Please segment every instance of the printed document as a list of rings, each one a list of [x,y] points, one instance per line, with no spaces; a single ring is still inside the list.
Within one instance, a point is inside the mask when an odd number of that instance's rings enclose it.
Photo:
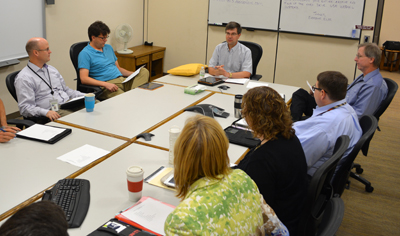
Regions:
[[[83,167],[87,165],[101,157],[102,157],[110,152],[109,151],[99,148],[86,144],[82,146],[63,155],[57,158],[58,159],[62,161],[67,162],[71,164],[79,167]]]
[[[142,68],[146,65],[144,65],[142,66],[134,72],[121,83],[125,83],[129,81],[138,75],[141,69]]]
[[[165,235],[164,228],[164,223],[169,214],[175,209],[172,207],[151,198],[147,198],[146,200],[137,205],[122,213],[121,214],[130,220],[150,230],[160,234]]]
[[[37,124],[35,124],[25,129],[19,132],[18,131],[18,135],[36,139],[41,140],[48,141],[59,134],[61,134],[66,129],[55,127]]]

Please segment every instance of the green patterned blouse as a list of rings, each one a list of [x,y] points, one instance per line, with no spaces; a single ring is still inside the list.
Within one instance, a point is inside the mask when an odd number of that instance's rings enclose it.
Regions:
[[[164,226],[166,235],[243,235],[256,234],[257,228],[263,225],[262,211],[260,205],[260,196],[258,188],[252,179],[242,170],[236,169],[220,180],[204,178],[198,180],[192,184],[186,197],[167,218]]]

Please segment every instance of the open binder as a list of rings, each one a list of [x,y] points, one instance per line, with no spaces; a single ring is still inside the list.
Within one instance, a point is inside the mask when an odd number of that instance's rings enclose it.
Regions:
[[[36,141],[52,144],[54,144],[68,135],[72,132],[72,129],[66,128],[57,127],[38,124],[35,124],[21,131],[16,134],[16,137]]]

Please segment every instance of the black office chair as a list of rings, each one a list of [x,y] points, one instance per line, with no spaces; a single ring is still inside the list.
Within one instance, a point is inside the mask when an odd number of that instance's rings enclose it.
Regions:
[[[260,60],[262,56],[263,52],[263,51],[262,47],[258,44],[253,42],[243,41],[239,41],[239,42],[247,47],[251,50],[252,54],[252,72],[253,72],[250,78],[252,80],[260,80],[262,77],[262,75],[257,75],[256,72],[257,67]]]
[[[392,80],[388,78],[384,78],[388,88],[388,92],[387,97],[383,100],[378,108],[374,113],[374,117],[379,121],[380,116],[383,114],[390,104],[394,97],[398,89],[398,84]],[[378,129],[380,132],[380,129],[378,125]]]
[[[365,190],[368,192],[372,192],[374,189],[368,181],[356,174],[350,171],[353,167],[353,163],[358,154],[361,149],[363,154],[366,156],[368,154],[361,148],[368,142],[369,142],[372,136],[377,128],[377,122],[376,118],[370,115],[366,115],[361,117],[359,122],[363,132],[363,134],[359,140],[355,145],[353,149],[348,155],[348,156],[343,159],[341,165],[335,173],[332,181],[332,185],[334,189],[334,193],[341,196],[345,188],[349,188],[350,184],[349,177],[350,176],[361,182],[365,185]]]
[[[315,235],[323,218],[327,206],[333,195],[333,189],[331,185],[331,180],[334,173],[337,165],[340,160],[347,149],[349,145],[350,140],[348,136],[342,134],[337,140],[334,149],[332,157],[324,163],[317,169],[312,178],[308,189],[307,198],[299,224],[298,230],[298,235],[302,236]]]
[[[82,92],[85,93],[94,93],[97,99],[102,92],[102,90],[99,86],[85,85],[81,83],[80,75],[78,67],[78,57],[80,52],[87,46],[89,42],[87,41],[83,41],[85,42],[81,42],[73,44],[70,48],[70,58],[73,65],[75,69],[77,77],[76,79],[77,81],[77,90]]]
[[[388,78],[384,78],[385,81],[388,87],[388,92],[387,96],[381,103],[377,110],[375,111],[373,115],[377,120],[379,123],[379,119],[382,114],[383,114],[390,104],[394,97],[398,89],[398,87],[397,83],[392,80]],[[363,173],[363,169],[360,164],[354,163],[353,168],[355,168],[357,174],[361,174]],[[364,155],[366,156],[368,152],[370,142],[369,141],[362,147]],[[378,131],[381,131],[379,125],[377,127]]]
[[[344,216],[345,205],[342,199],[338,197],[333,197],[328,203],[325,210],[322,220],[317,233],[316,235],[319,236],[334,236],[340,226]]]
[[[18,100],[14,83],[16,77],[20,71],[16,71],[11,73],[6,77],[6,85],[8,89],[8,90],[17,103],[18,103]],[[45,124],[51,121],[50,120],[50,119],[44,116],[41,116],[37,117],[24,117],[24,119],[33,121],[34,123]],[[22,129],[23,128],[22,126],[28,127],[33,124],[30,123],[32,122],[24,122],[16,120],[7,120],[7,123],[11,124],[15,124],[18,127]]]

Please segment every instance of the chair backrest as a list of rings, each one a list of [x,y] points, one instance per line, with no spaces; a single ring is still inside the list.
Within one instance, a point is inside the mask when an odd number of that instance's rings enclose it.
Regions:
[[[79,86],[81,83],[79,71],[78,66],[78,57],[80,52],[87,46],[89,42],[87,41],[83,41],[85,42],[80,42],[73,44],[70,48],[70,58],[75,69],[77,76],[77,88],[79,88]]]
[[[331,199],[327,205],[324,215],[316,235],[319,236],[334,236],[340,226],[344,216],[345,205],[342,199],[338,197],[335,197]]]
[[[378,124],[377,119],[373,116],[369,115],[365,115],[360,118],[359,122],[363,133],[363,134],[359,140],[355,145],[352,151],[344,159],[339,168],[335,173],[332,180],[332,184],[335,194],[341,196],[347,183],[354,161],[362,147],[371,139],[376,129]]]
[[[253,42],[245,41],[239,41],[239,42],[247,47],[251,50],[252,54],[252,76],[255,75],[256,75],[256,70],[259,62],[262,56],[263,52],[263,51],[262,47],[258,44]]]
[[[388,92],[387,96],[381,103],[377,110],[373,114],[378,121],[380,117],[385,111],[390,104],[398,89],[398,84],[392,80],[388,78],[384,78],[385,81],[388,87]]]
[[[8,90],[15,100],[17,102],[18,102],[17,97],[15,86],[14,84],[16,76],[17,76],[20,71],[16,71],[11,73],[6,77],[6,85],[8,89]]]
[[[321,221],[327,204],[333,196],[333,190],[331,184],[331,180],[334,173],[337,165],[339,161],[349,146],[350,140],[347,135],[342,135],[336,141],[332,157],[320,166],[314,174],[311,180],[308,190],[306,203],[304,207],[302,216],[300,220],[299,226],[299,230],[298,235],[315,235],[316,232]]]

